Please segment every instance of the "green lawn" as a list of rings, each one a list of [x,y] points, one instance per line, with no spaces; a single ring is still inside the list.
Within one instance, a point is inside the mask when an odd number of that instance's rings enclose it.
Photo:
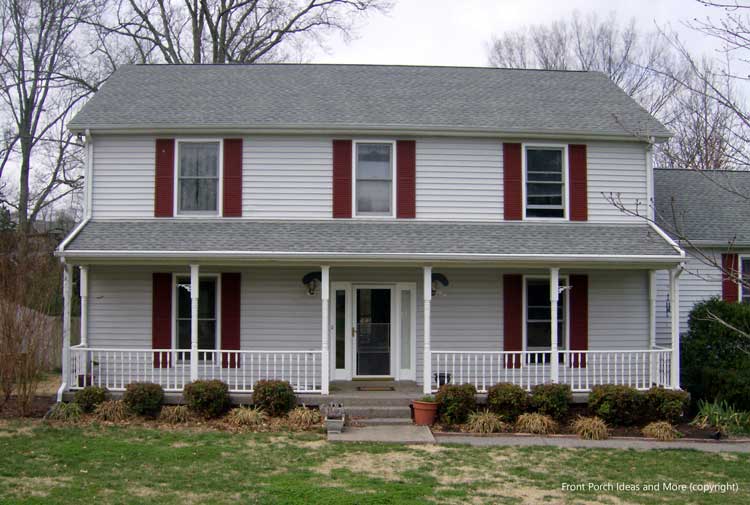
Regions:
[[[709,454],[692,451],[631,451],[541,448],[475,448],[463,446],[408,446],[327,444],[319,434],[236,434],[220,432],[171,431],[136,427],[49,427],[36,422],[0,423],[0,503],[175,504],[227,503],[299,504],[476,503],[750,503],[750,456],[746,454]],[[739,492],[726,494],[683,493],[678,491],[562,491],[562,483],[630,484],[727,482],[739,484]]]

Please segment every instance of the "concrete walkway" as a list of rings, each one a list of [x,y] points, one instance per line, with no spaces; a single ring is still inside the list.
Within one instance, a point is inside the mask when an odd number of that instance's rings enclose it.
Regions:
[[[689,441],[681,440],[666,442],[651,440],[618,438],[599,441],[565,437],[508,436],[494,436],[480,437],[456,435],[436,435],[435,439],[438,444],[463,444],[475,446],[541,446],[571,448],[600,448],[633,449],[645,450],[650,449],[690,449],[707,452],[737,452],[750,453],[750,442],[735,442]]]
[[[429,428],[424,426],[408,425],[381,425],[379,426],[351,427],[345,427],[344,431],[340,434],[328,434],[328,441],[335,442],[371,442],[416,444],[423,443],[435,444],[435,440]]]

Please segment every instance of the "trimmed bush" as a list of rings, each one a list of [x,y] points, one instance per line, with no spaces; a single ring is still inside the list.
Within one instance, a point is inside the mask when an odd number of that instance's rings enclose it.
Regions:
[[[643,405],[643,396],[639,391],[632,387],[615,385],[602,385],[593,387],[592,391],[589,396],[588,403],[589,409],[596,415],[605,420],[609,424],[621,426],[629,426],[639,422],[644,418]]]
[[[237,427],[241,427],[256,428],[260,427],[267,422],[267,415],[262,409],[255,407],[240,406],[240,407],[232,409],[226,417],[226,421],[231,425]]]
[[[164,392],[162,387],[157,384],[146,382],[135,382],[127,385],[126,389],[122,399],[129,410],[135,414],[150,418],[156,418],[161,410],[164,398]]]
[[[516,430],[522,433],[539,434],[543,435],[556,433],[558,429],[557,423],[549,416],[538,413],[524,413],[519,416],[516,422]]]
[[[98,404],[94,411],[94,416],[98,421],[107,422],[121,422],[125,421],[131,417],[131,414],[127,407],[122,400],[108,400]]]
[[[573,399],[572,392],[570,386],[566,384],[554,384],[550,383],[533,386],[531,390],[530,404],[532,409],[539,413],[550,416],[558,420],[563,418],[568,411],[569,405]]]
[[[159,421],[170,424],[184,424],[190,421],[192,416],[188,407],[184,405],[169,405],[163,407],[158,417]]]
[[[45,415],[43,419],[47,420],[67,422],[74,422],[79,420],[83,413],[80,405],[74,402],[68,403],[60,402],[53,405]]]
[[[671,423],[664,421],[651,422],[643,428],[642,433],[645,437],[654,438],[663,441],[670,441],[683,436],[680,432],[675,429]]]
[[[465,427],[468,432],[484,434],[508,431],[509,427],[508,424],[503,421],[501,416],[495,413],[486,410],[479,412],[472,412],[469,416]]]
[[[438,409],[438,415],[442,422],[449,424],[461,424],[466,422],[469,414],[476,409],[476,389],[472,384],[456,385],[446,384],[441,386],[436,396],[436,400],[439,404]]]
[[[74,400],[81,408],[84,413],[89,413],[94,411],[96,407],[107,399],[108,391],[106,388],[94,386],[87,386],[82,389],[77,391],[74,396]]]
[[[507,421],[514,422],[521,413],[525,412],[528,407],[529,401],[528,394],[526,390],[520,386],[509,383],[498,383],[488,389],[487,398],[487,406],[490,411],[500,416]]]
[[[189,409],[194,413],[205,418],[216,418],[226,413],[230,406],[230,402],[229,389],[227,384],[219,380],[198,380],[185,385],[183,392],[183,396]]]
[[[590,440],[603,440],[609,438],[609,430],[607,425],[603,420],[598,417],[579,417],[570,424],[572,429],[580,438]]]
[[[287,381],[271,380],[262,380],[255,383],[253,394],[253,403],[272,417],[279,417],[286,414],[296,406],[296,397],[292,387]]]
[[[677,422],[684,414],[687,410],[690,398],[689,393],[679,390],[672,390],[659,387],[653,387],[644,393],[644,407],[649,418],[654,421],[665,421],[673,423]]]
[[[689,393],[694,401],[704,400],[709,402],[726,401],[736,409],[750,412],[750,341],[739,332],[750,333],[750,303],[728,303],[715,298],[694,306],[689,317],[687,334],[683,336],[681,348],[681,385]],[[741,331],[734,331],[724,324],[715,320],[717,318]]]
[[[290,426],[296,429],[306,430],[311,428],[321,422],[321,415],[319,411],[314,409],[310,409],[303,406],[299,406],[290,411],[287,418]]]

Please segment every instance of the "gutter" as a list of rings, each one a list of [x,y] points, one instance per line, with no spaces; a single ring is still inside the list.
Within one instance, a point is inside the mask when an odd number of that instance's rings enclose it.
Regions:
[[[647,221],[650,227],[658,234],[677,251],[682,259],[686,258],[686,253],[668,234],[652,221]]]

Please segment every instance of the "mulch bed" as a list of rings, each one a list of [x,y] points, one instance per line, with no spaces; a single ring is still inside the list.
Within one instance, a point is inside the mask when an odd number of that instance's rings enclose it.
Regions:
[[[29,410],[24,417],[22,416],[15,396],[12,396],[8,402],[0,408],[0,419],[8,419],[21,417],[34,418],[42,418],[49,409],[56,401],[56,397],[52,396],[37,396],[33,399]]]

